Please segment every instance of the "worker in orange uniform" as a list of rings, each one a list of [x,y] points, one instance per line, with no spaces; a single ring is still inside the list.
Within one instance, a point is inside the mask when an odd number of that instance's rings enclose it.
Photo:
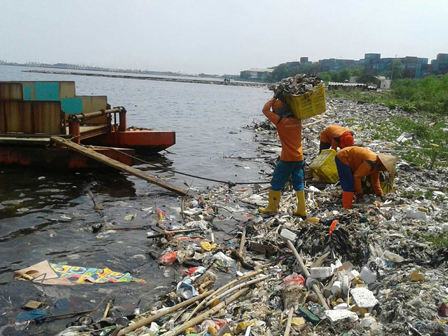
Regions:
[[[379,171],[388,171],[392,177],[395,173],[395,166],[398,159],[389,155],[377,154],[365,148],[352,146],[340,150],[336,155],[335,160],[339,176],[341,186],[343,190],[342,202],[345,209],[351,209],[355,191],[357,194],[357,202],[361,201],[363,197],[363,193],[361,183],[361,179],[365,176],[370,175],[372,188],[377,196],[380,196],[383,201],[386,201],[380,184],[379,175]]]
[[[320,143],[319,154],[324,149],[328,149],[330,148],[336,151],[339,146],[342,149],[349,146],[354,146],[354,142],[353,133],[349,128],[342,127],[337,125],[329,125],[325,130],[321,132],[320,137]]]
[[[292,184],[297,196],[297,209],[292,213],[296,216],[299,216],[305,219],[307,215],[305,202],[304,185],[303,181],[304,175],[304,162],[301,137],[302,127],[301,121],[295,118],[287,105],[283,101],[282,96],[276,95],[264,105],[262,112],[272,123],[276,125],[278,134],[282,144],[282,151],[280,160],[275,168],[271,182],[271,188],[269,191],[269,205],[265,208],[259,208],[259,213],[277,213],[281,195],[281,190],[289,179],[292,178]]]

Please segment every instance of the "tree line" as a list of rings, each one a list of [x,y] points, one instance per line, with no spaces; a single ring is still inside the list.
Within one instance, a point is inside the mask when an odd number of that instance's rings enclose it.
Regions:
[[[343,82],[347,81],[352,77],[357,77],[357,82],[366,84],[373,83],[377,83],[377,80],[374,75],[367,73],[365,67],[360,67],[346,68],[339,71],[321,72],[319,63],[293,65],[292,63],[285,63],[276,67],[273,72],[264,75],[260,80],[264,82],[273,83],[281,81],[284,78],[290,77],[303,73],[316,75],[326,82]],[[403,78],[404,68],[400,60],[394,60],[390,65],[389,63],[387,70],[381,74],[394,80]],[[247,72],[242,72],[240,76],[242,80],[249,80],[251,75]]]

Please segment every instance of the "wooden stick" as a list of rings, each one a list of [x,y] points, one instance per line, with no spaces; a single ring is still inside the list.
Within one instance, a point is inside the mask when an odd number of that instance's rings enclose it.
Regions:
[[[245,242],[246,238],[246,228],[244,228],[241,239],[239,250],[240,255],[243,257],[244,247]],[[238,271],[240,271],[241,267],[241,262],[239,262],[238,265]]]
[[[55,315],[45,316],[40,319],[44,320],[45,319],[56,318],[70,316],[85,314],[90,313],[96,311],[94,310],[88,310],[86,311],[82,311],[67,313]]]
[[[106,227],[105,230],[123,231],[132,230],[145,230],[148,228],[144,227],[116,227],[118,228],[110,227]]]
[[[288,316],[287,323],[285,331],[284,336],[289,336],[291,327],[292,320],[294,312],[294,308],[292,306],[289,311]]]
[[[103,319],[106,319],[109,311],[111,307],[112,303],[112,300],[110,300],[107,304],[106,308],[103,315]]]
[[[229,289],[223,293],[219,294],[218,296],[214,297],[207,302],[206,304],[207,306],[211,305],[214,301],[218,299],[218,300],[226,296],[230,293],[236,290],[249,286],[253,284],[264,280],[270,276],[266,275],[256,279],[237,285]]]
[[[290,240],[287,240],[287,244],[288,246],[293,252],[298,262],[302,272],[305,274],[306,278],[310,278],[310,274],[303,262],[303,261],[293,244]],[[325,299],[322,294],[319,287],[315,284],[314,285],[313,283],[312,288],[318,297],[318,298],[321,302],[322,306],[327,310],[331,310],[330,309],[327,304]]]
[[[199,292],[202,293],[206,287],[207,287],[213,284],[215,282],[212,280],[210,280],[205,282],[199,286]]]
[[[102,154],[96,152],[83,146],[77,144],[69,140],[57,136],[53,136],[49,139],[54,142],[60,145],[65,146],[72,150],[82,154],[90,158],[100,162],[124,172],[126,172],[137,177],[166,189],[174,192],[180,195],[184,196],[188,193],[184,189],[174,186],[164,181],[153,176],[147,174],[138,169],[129,166],[118,161],[112,159]]]
[[[147,236],[148,239],[157,238],[163,237],[172,234],[183,233],[187,233],[201,231],[201,229],[199,228],[196,228],[192,229],[188,229],[170,230],[172,231],[166,230],[162,233],[149,236]]]
[[[220,288],[216,290],[213,294],[213,296],[215,296],[220,293],[226,289],[230,287],[234,284],[242,281],[246,279],[257,275],[264,271],[262,270],[258,270],[244,275],[232,281]]]
[[[256,275],[262,272],[262,270],[257,270],[259,271],[252,272],[232,281],[220,288],[215,291],[210,297],[212,297],[218,294],[231,286],[236,283],[241,281],[245,279]],[[192,312],[186,319],[185,322],[189,321],[200,308],[205,305],[205,303],[209,300],[204,299]]]
[[[121,336],[131,332],[143,326],[145,326],[160,318],[181,308],[199,300],[207,297],[215,291],[209,291],[211,292],[206,292],[202,294],[180,303],[168,309],[162,311],[157,314],[141,320],[131,325],[124,329],[119,332],[118,336]]]
[[[206,312],[187,322],[179,326],[168,332],[159,336],[175,336],[179,334],[188,328],[200,323],[223,308],[223,307],[228,305],[249,291],[249,288],[244,288],[239,291],[227,299]]]

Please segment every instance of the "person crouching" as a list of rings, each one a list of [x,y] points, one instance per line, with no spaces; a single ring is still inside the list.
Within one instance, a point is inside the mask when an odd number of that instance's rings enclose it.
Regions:
[[[336,125],[329,125],[325,130],[321,132],[320,137],[320,142],[319,155],[322,150],[331,148],[336,151],[338,147],[342,149],[350,146],[354,146],[354,141],[353,132],[349,128],[343,127]]]
[[[341,186],[343,190],[342,200],[343,208],[347,209],[351,209],[355,191],[357,195],[357,202],[363,201],[363,193],[361,181],[364,176],[370,175],[372,188],[376,195],[385,201],[385,197],[380,184],[379,175],[379,171],[388,171],[392,178],[395,173],[396,158],[392,156],[383,154],[377,154],[365,148],[353,146],[342,149],[336,154],[335,161],[339,176]]]

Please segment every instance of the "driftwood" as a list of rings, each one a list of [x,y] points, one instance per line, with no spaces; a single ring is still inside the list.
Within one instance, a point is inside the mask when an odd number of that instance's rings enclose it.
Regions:
[[[138,169],[134,168],[96,152],[93,150],[77,144],[69,140],[56,136],[52,136],[51,141],[60,145],[67,147],[71,150],[75,151],[84,155],[90,158],[103,163],[109,166],[130,174],[142,179],[146,181],[154,184],[183,196],[187,195],[187,192],[183,189],[172,185],[162,180],[148,174]]]
[[[236,290],[247,287],[253,284],[263,281],[269,277],[270,276],[265,276],[252,280],[246,282],[235,286],[222,293],[215,297],[210,299],[206,304],[208,306],[215,302],[223,297],[227,296],[230,293]]]
[[[160,318],[181,308],[189,305],[199,300],[207,297],[213,293],[213,291],[209,292],[206,292],[202,294],[180,303],[174,306],[162,311],[157,314],[141,320],[133,324],[122,330],[118,334],[118,336],[121,336],[131,332],[143,326],[145,326]]]
[[[212,297],[222,292],[236,283],[243,281],[243,280],[257,275],[261,273],[263,271],[261,270],[257,270],[259,271],[252,272],[243,276],[232,281],[220,288],[215,291],[214,292],[211,296]],[[207,301],[205,298],[192,312],[185,320],[186,322],[191,319],[194,315]]]
[[[250,270],[254,270],[254,266],[245,261],[244,257],[240,254],[242,253],[236,250],[232,250],[231,255],[232,258],[238,261],[239,264],[245,269]]]
[[[211,309],[191,320],[161,335],[159,336],[175,336],[179,334],[190,327],[200,323],[226,306],[237,299],[241,296],[245,294],[249,291],[249,288],[244,288],[233,295],[226,300],[217,305]]]
[[[310,274],[305,265],[300,255],[297,251],[293,244],[290,240],[287,240],[287,244],[289,249],[291,249],[298,262],[300,267],[303,274],[308,278],[310,277]],[[318,298],[321,302],[322,306],[327,310],[329,310],[330,309],[318,286],[319,285],[313,284],[312,287]]]

